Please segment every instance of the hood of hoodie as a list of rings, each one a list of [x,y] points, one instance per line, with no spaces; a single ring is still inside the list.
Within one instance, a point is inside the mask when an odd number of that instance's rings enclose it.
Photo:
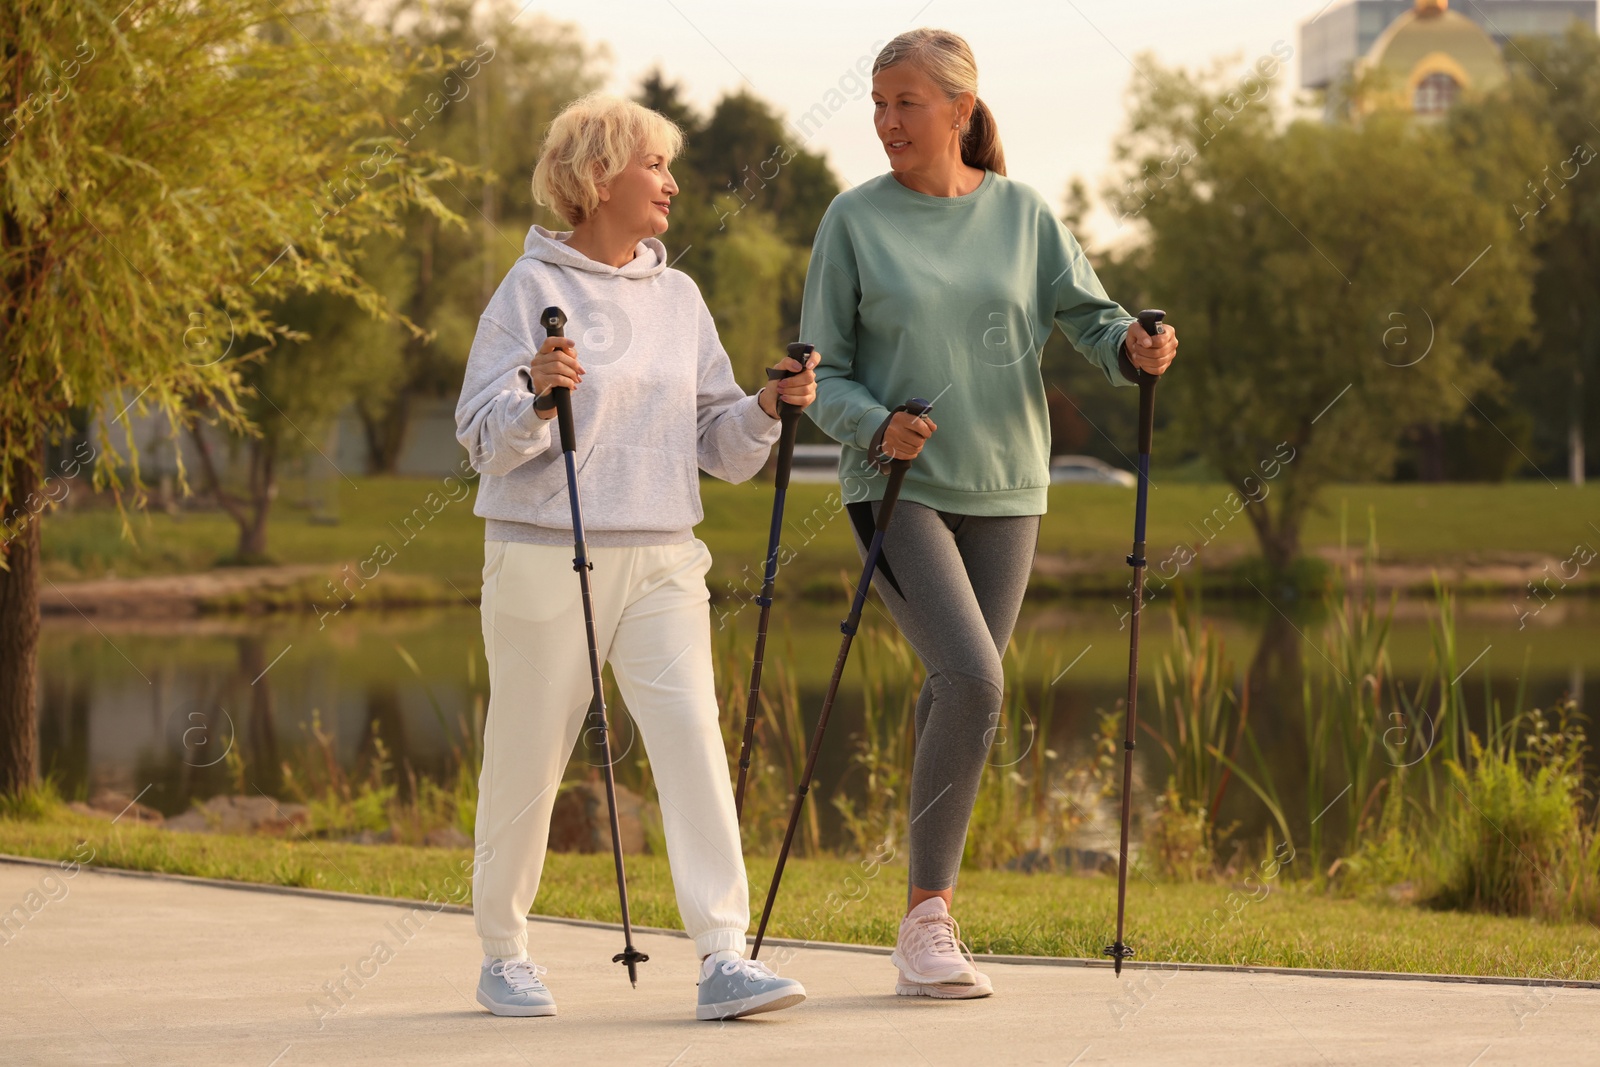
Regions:
[[[665,245],[654,236],[638,242],[634,259],[618,268],[593,260],[565,244],[573,231],[552,232],[536,224],[529,229],[524,245],[524,256],[558,266],[600,275],[633,278],[647,278],[661,273],[668,266]]]

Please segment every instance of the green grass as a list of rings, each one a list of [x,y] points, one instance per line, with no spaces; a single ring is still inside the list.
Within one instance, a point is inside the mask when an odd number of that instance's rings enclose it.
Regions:
[[[1510,553],[1545,553],[1564,560],[1578,543],[1600,542],[1600,532],[1591,523],[1600,511],[1600,487],[1553,487],[1541,481],[1486,485],[1355,484],[1326,488],[1304,526],[1306,548],[1339,544],[1341,506],[1347,506],[1353,544],[1361,543],[1369,504],[1375,510],[1385,561],[1485,563]],[[446,503],[409,542],[395,528],[432,492],[443,492],[441,478],[357,477],[337,482],[340,524],[314,526],[295,486],[285,485],[270,521],[269,551],[281,563],[342,565],[369,558],[381,542],[397,555],[382,573],[447,579],[474,596],[482,563],[483,520],[472,514],[472,496]],[[53,514],[45,520],[45,574],[53,580],[201,571],[214,566],[231,552],[237,535],[222,512],[143,513],[132,519],[137,545],[121,538],[114,510],[89,507]],[[1130,545],[1133,492],[1107,486],[1055,486],[1041,533],[1040,552],[1086,563],[1098,576],[1085,584],[1120,590],[1127,571],[1121,559]],[[707,479],[700,484],[706,519],[696,530],[716,560],[709,581],[714,595],[726,595],[729,581],[759,584],[771,498],[769,484],[731,485]],[[841,586],[837,573],[860,568],[847,523],[832,484],[795,484],[789,491],[784,542],[797,554],[786,576],[786,587],[819,593]],[[1197,548],[1205,542],[1204,520],[1230,493],[1223,484],[1168,481],[1158,467],[1150,503],[1148,539],[1154,559],[1164,559],[1180,542]],[[1254,556],[1256,540],[1242,514],[1218,529],[1207,551]],[[436,584],[446,598],[455,595],[446,584]]]
[[[1553,924],[1476,914],[1430,912],[1406,905],[1330,898],[1290,880],[1287,873],[1274,880],[1251,879],[1249,887],[1212,883],[1157,885],[1131,876],[1128,897],[1128,941],[1137,946],[1140,959],[1341,969],[1529,977],[1600,978],[1600,933],[1593,926]],[[82,858],[81,842],[94,850],[94,865],[406,898],[467,901],[458,876],[471,857],[467,851],[177,833],[74,815],[58,809],[38,819],[0,818],[0,852],[49,859]],[[1095,958],[1111,936],[1115,910],[1115,878],[966,871],[956,895],[964,935],[974,952]],[[905,869],[838,859],[791,859],[771,931],[772,936],[884,945],[892,942],[904,899]],[[618,909],[609,855],[549,855],[537,907],[539,914],[616,922]],[[643,926],[681,928],[665,858],[639,855],[628,860],[633,921]],[[758,913],[772,861],[751,857],[752,914]]]
[[[293,484],[285,484],[269,518],[268,550],[277,562],[287,564],[352,564],[371,557],[379,543],[390,545],[396,556],[383,573],[470,578],[474,594],[483,561],[483,519],[472,514],[475,487],[461,500],[449,501],[441,478],[358,477],[338,482],[340,522],[335,525],[314,525]],[[130,514],[136,544],[120,537],[120,519],[113,508],[97,506],[55,513],[46,517],[43,536],[46,574],[55,580],[98,577],[110,571],[121,577],[209,570],[231,554],[237,542],[237,527],[222,511],[184,512],[174,516],[158,510]],[[419,507],[427,520],[414,519],[408,542],[400,524]],[[433,515],[424,503],[430,493],[438,493]]]
[[[1348,484],[1325,488],[1304,525],[1303,543],[1307,548],[1339,545],[1341,505],[1347,508],[1350,544],[1358,548],[1365,538],[1367,507],[1375,509],[1384,560],[1433,561],[1444,559],[1487,560],[1506,553],[1544,552],[1566,558],[1578,542],[1600,543],[1600,531],[1588,524],[1600,517],[1600,487],[1551,486],[1541,481],[1498,484]],[[1110,486],[1058,485],[1050,489],[1049,509],[1041,530],[1039,552],[1081,557],[1107,557],[1120,564],[1131,540],[1134,491]],[[758,562],[762,558],[769,494],[753,487],[702,482],[706,519],[697,532],[717,556],[742,555]],[[1221,507],[1231,489],[1224,484],[1165,482],[1160,469],[1155,470],[1146,535],[1152,548],[1186,543],[1198,549],[1205,540],[1204,519],[1214,508]],[[808,484],[791,486],[786,507],[786,542],[798,547],[807,534],[800,528],[806,514],[827,515],[826,499],[836,486]],[[1254,553],[1257,541],[1242,513],[1220,528],[1211,547]],[[852,548],[842,516],[810,542],[821,553]],[[854,553],[843,558],[858,567]]]

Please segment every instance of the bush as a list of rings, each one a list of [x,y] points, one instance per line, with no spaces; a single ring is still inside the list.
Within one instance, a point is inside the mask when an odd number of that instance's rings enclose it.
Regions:
[[[1156,813],[1147,825],[1141,854],[1161,877],[1173,881],[1197,881],[1211,877],[1214,867],[1212,844],[1213,832],[1205,807],[1197,803],[1185,802],[1180,795],[1173,780],[1169,779],[1166,789],[1157,801]]]
[[[1537,710],[1531,713],[1521,753],[1511,739],[1486,745],[1471,735],[1471,768],[1447,760],[1451,787],[1460,802],[1443,835],[1443,877],[1432,902],[1439,906],[1554,919],[1596,916],[1597,888],[1593,826],[1585,827],[1582,818],[1582,758],[1587,744],[1582,729],[1570,721],[1576,704],[1569,699],[1558,710],[1558,719],[1553,725]]]
[[[1377,827],[1362,836],[1354,853],[1337,860],[1329,872],[1329,877],[1338,876],[1337,890],[1347,896],[1385,895],[1399,903],[1411,903],[1418,894],[1420,885],[1429,881],[1433,864],[1426,848],[1406,820],[1405,775],[1399,774],[1383,783],[1386,792],[1382,814]]]

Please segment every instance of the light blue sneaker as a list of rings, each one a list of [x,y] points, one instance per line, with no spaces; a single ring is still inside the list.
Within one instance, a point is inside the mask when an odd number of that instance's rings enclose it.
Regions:
[[[539,977],[546,973],[546,968],[526,959],[500,959],[485,957],[476,994],[476,1001],[497,1016],[526,1017],[554,1016],[557,1012],[553,997]]]
[[[798,981],[779,977],[762,962],[738,958],[720,961],[712,957],[702,963],[698,994],[697,1020],[723,1020],[780,1010],[797,1005],[806,999],[806,993]]]

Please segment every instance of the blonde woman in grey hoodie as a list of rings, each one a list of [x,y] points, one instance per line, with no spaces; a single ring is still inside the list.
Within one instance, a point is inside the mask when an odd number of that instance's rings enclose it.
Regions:
[[[748,921],[748,889],[713,684],[706,547],[692,532],[702,515],[698,471],[738,483],[761,469],[779,432],[778,401],[804,407],[816,396],[812,371],[786,357],[778,366],[799,373],[749,396],[738,386],[706,305],[692,279],[669,266],[662,241],[677,187],[668,168],[683,139],[670,120],[633,102],[596,94],[575,101],[553,121],[533,177],[534,196],[574,226],[569,233],[536,227],[481,316],[456,413],[457,435],[481,477],[474,511],[487,520],[481,614],[491,684],[476,823],[475,920],[484,951],[476,1000],[498,1016],[554,1016],[554,1000],[529,952],[526,916],[537,895],[553,803],[590,703],[591,684],[560,441],[535,399],[553,387],[570,388],[598,641],[642,737],[654,773],[679,911],[701,961],[696,1017],[717,1020],[790,1007],[806,998],[801,985],[743,957]],[[569,338],[547,337],[538,317],[551,304],[566,311]]]

